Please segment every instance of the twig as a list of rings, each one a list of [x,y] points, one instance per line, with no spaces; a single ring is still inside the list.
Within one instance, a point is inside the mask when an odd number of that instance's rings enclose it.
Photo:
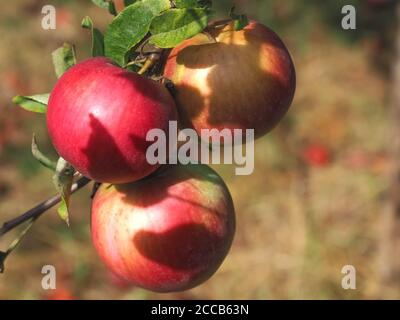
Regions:
[[[4,223],[0,230],[0,237],[17,227],[23,223],[33,218],[37,218],[43,214],[46,211],[61,201],[60,195],[56,195],[41,203],[19,216],[15,218]],[[77,182],[72,185],[71,190],[71,194],[87,185],[91,180],[85,177],[81,177]]]
[[[0,273],[3,273],[5,268],[5,261],[7,258],[19,244],[38,218],[39,216],[32,218],[29,222],[29,223],[16,239],[13,241],[6,251],[7,252],[0,252]]]

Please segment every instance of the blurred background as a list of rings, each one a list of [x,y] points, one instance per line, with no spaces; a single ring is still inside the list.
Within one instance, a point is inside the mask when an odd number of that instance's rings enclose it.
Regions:
[[[234,176],[234,167],[226,165],[213,166],[225,179],[232,193],[237,213],[237,233],[231,252],[218,272],[206,283],[190,291],[173,294],[156,294],[127,285],[109,273],[101,263],[91,243],[89,223],[90,189],[86,188],[73,196],[69,229],[59,218],[53,208],[39,219],[22,243],[7,260],[5,273],[0,275],[0,299],[245,299],[400,299],[399,226],[396,230],[395,210],[398,200],[393,187],[394,164],[393,135],[397,127],[392,113],[395,108],[393,70],[399,58],[395,50],[396,39],[400,38],[395,16],[397,1],[383,0],[342,1],[294,0],[236,0],[237,12],[243,12],[273,28],[282,38],[292,54],[297,70],[298,84],[294,102],[286,118],[272,133],[256,142],[255,172],[250,176]],[[84,15],[90,15],[102,31],[111,19],[110,15],[87,0],[14,0],[0,9],[0,224],[22,213],[54,193],[50,172],[39,166],[30,153],[31,135],[36,132],[41,150],[56,156],[47,136],[44,116],[27,112],[13,105],[10,100],[17,94],[28,95],[49,92],[56,81],[51,61],[51,52],[65,42],[75,43],[79,61],[90,56],[90,34],[79,26]],[[357,30],[341,29],[341,7],[352,3],[357,9]],[[51,3],[57,8],[57,30],[41,29],[41,8]],[[57,268],[57,291],[43,291],[41,269],[47,263]],[[344,290],[341,285],[344,265],[353,265],[357,272],[357,290]],[[233,1],[214,0],[218,17],[226,17]],[[0,240],[0,250],[4,250],[17,234],[12,232]]]

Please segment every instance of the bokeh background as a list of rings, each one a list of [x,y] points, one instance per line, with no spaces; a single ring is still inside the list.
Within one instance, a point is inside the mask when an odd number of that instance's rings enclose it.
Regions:
[[[393,83],[391,75],[396,57],[394,46],[396,36],[395,1],[387,0],[339,1],[300,0],[237,0],[237,10],[272,27],[282,38],[292,54],[297,70],[298,84],[294,102],[286,118],[272,133],[256,142],[255,173],[250,176],[235,176],[233,166],[221,165],[214,167],[225,179],[233,195],[237,213],[237,233],[231,252],[218,272],[206,283],[190,291],[173,294],[156,294],[137,288],[128,286],[109,274],[98,258],[91,244],[89,226],[90,188],[83,189],[72,198],[71,223],[69,228],[59,219],[54,208],[39,219],[22,243],[7,260],[5,273],[0,276],[0,299],[52,299],[63,298],[86,299],[330,299],[400,299],[400,283],[392,257],[400,256],[400,250],[388,235],[388,219],[392,198],[388,192],[391,181],[391,128],[393,121],[391,114]],[[64,42],[75,43],[79,61],[90,56],[90,34],[79,26],[84,15],[90,15],[102,31],[112,18],[106,11],[92,5],[89,0],[14,0],[1,6],[0,17],[0,223],[20,214],[54,193],[50,172],[39,166],[30,153],[31,134],[36,132],[41,149],[56,157],[47,135],[44,116],[30,113],[12,105],[11,98],[17,94],[28,95],[50,91],[56,80],[51,61],[50,53]],[[57,268],[57,290],[49,292],[41,288],[41,267],[47,263]],[[354,4],[357,10],[357,30],[342,30],[341,25],[341,7],[346,4]],[[57,7],[57,30],[41,29],[41,9],[48,3]],[[342,269],[346,265],[353,265],[357,271],[357,290],[345,290],[341,287]],[[225,18],[233,1],[216,0],[217,16]],[[0,239],[0,250],[5,250],[15,236],[15,232]]]

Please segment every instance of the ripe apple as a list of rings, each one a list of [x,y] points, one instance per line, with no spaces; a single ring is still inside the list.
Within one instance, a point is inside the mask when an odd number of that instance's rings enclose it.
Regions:
[[[293,99],[296,83],[295,69],[289,53],[281,39],[270,29],[260,23],[253,21],[241,31],[234,31],[232,23],[220,29],[215,27],[208,30],[210,37],[200,34],[184,42],[172,50],[167,60],[164,70],[164,76],[172,81],[176,87],[176,98],[180,117],[184,126],[194,127],[200,135],[201,129],[230,129],[232,134],[232,129],[254,129],[256,138],[261,136],[273,129],[286,113]],[[243,138],[246,132],[242,132]]]
[[[69,289],[65,287],[61,287],[54,290],[51,290],[49,294],[44,295],[43,299],[44,298],[46,300],[77,300],[77,299]]]
[[[330,153],[329,152],[325,146],[315,144],[307,147],[304,151],[304,157],[306,162],[310,165],[316,167],[320,167],[327,166],[331,161]]]
[[[234,236],[235,224],[234,207],[229,191],[221,178],[211,169],[204,165],[166,165],[149,177],[133,183],[120,185],[103,184],[97,192],[92,203],[91,222],[92,239],[97,252],[105,263],[115,274],[137,286],[157,292],[171,292],[189,289],[207,280],[218,268],[223,261],[229,250]]]
[[[114,272],[109,271],[107,275],[108,281],[111,286],[119,290],[126,290],[133,289],[134,287],[131,282],[127,281],[114,273]]]
[[[59,154],[85,176],[100,182],[117,183],[123,183],[135,181],[146,176],[157,169],[158,165],[150,165],[146,160],[146,149],[152,142],[146,142],[146,135],[149,130],[155,128],[165,130],[167,135],[168,121],[176,119],[176,109],[174,101],[167,89],[162,85],[116,66],[108,59],[101,57],[86,60],[70,68],[57,82],[50,96],[47,113],[47,126],[52,141]]]

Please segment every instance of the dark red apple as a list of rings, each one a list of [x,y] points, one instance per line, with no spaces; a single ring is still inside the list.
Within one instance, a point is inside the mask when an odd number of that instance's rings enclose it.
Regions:
[[[234,236],[235,225],[234,206],[229,192],[221,177],[206,165],[167,165],[149,177],[134,183],[119,185],[103,184],[95,195],[92,206],[91,221],[92,240],[97,251],[104,262],[115,274],[139,287],[158,292],[171,292],[189,289],[207,280],[218,268],[228,253]]]
[[[146,142],[146,135],[149,130],[155,128],[164,130],[168,136],[168,121],[176,119],[176,111],[175,104],[167,89],[161,84],[115,66],[110,60],[101,57],[89,59],[72,67],[59,79],[50,96],[47,113],[47,126],[52,141],[58,153],[84,175],[99,182],[118,183],[132,182],[146,176],[157,169],[158,165],[150,165],[146,160],[146,149],[152,142]]]
[[[165,77],[171,80],[176,85],[178,111],[184,126],[193,127],[200,133],[200,129],[255,129],[255,137],[260,137],[273,129],[286,113],[292,101],[295,91],[296,81],[294,65],[289,53],[281,39],[270,29],[260,23],[253,21],[241,31],[235,31],[231,23],[222,29],[214,28],[209,30],[211,37],[201,34],[185,41],[180,45],[173,49],[168,58],[164,71]]]

